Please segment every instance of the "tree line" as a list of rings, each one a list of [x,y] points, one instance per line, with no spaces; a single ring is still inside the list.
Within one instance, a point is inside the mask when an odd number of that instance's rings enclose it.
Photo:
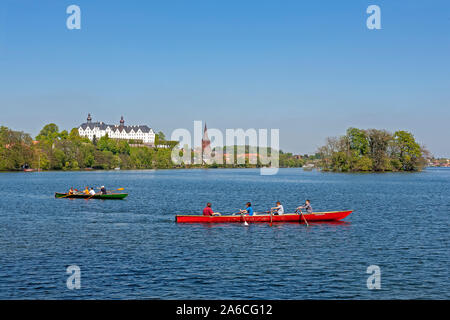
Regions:
[[[242,164],[220,165],[212,164],[175,166],[171,159],[171,152],[178,142],[166,140],[163,132],[157,133],[155,139],[155,147],[151,148],[141,145],[139,141],[132,141],[112,139],[107,136],[96,138],[92,141],[85,137],[80,136],[76,127],[69,132],[65,130],[60,131],[56,124],[51,123],[44,126],[34,140],[29,134],[23,132],[15,131],[3,126],[0,127],[0,171],[16,171],[28,168],[47,170],[70,170],[97,169],[110,170],[115,168],[128,169],[158,169],[204,167],[258,167],[258,164],[254,165],[248,163]],[[280,152],[280,167],[299,167],[303,166],[303,161],[295,157],[290,153]]]
[[[128,169],[139,169],[168,168],[172,167],[171,158],[171,150],[167,148],[150,148],[143,146],[130,146],[135,144],[139,145],[139,141],[131,141],[111,139],[107,136],[91,141],[87,138],[79,136],[77,128],[72,129],[69,134],[66,130],[60,131],[56,124],[47,124],[34,139],[28,134],[12,130],[4,126],[0,127],[0,171],[7,171],[21,170],[25,167],[46,170],[77,170],[89,168],[110,170],[115,168]],[[158,133],[157,137],[160,145],[165,143],[163,133]]]
[[[321,169],[325,171],[346,172],[373,172],[396,171],[421,171],[426,165],[429,154],[427,150],[416,142],[414,137],[410,132],[404,131],[398,131],[391,133],[385,130],[370,129],[366,130],[355,128],[349,128],[344,136],[327,138],[325,145],[318,149],[318,153],[320,157],[318,164]]]

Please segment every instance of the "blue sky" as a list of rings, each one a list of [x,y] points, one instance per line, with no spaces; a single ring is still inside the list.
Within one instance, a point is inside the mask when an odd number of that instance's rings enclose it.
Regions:
[[[330,136],[343,134],[348,127],[396,129],[408,130],[436,156],[450,156],[450,1],[418,1],[411,0],[371,1],[198,0],[172,1],[28,0],[0,0],[0,124],[35,135],[45,123],[54,122],[64,129],[70,129],[85,121],[88,112],[92,113],[94,120],[115,123],[123,116],[128,124],[146,124],[169,135],[176,128],[193,129],[193,120],[206,120],[209,128],[279,128],[281,149],[296,153],[312,153]],[[73,3],[80,6],[82,15],[81,30],[67,30],[66,25],[66,8]],[[368,30],[366,26],[366,9],[371,3],[380,6],[382,30]]]

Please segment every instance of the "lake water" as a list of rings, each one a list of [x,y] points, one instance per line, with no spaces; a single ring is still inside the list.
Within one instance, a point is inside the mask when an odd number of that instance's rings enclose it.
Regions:
[[[12,173],[0,173],[0,299],[183,299],[450,299],[449,259],[450,169],[429,169],[421,173],[355,174],[337,174],[284,168],[276,176],[260,176],[258,170],[248,169],[224,170],[172,170],[150,171]],[[288,212],[303,203],[306,198],[310,199],[315,211],[354,209],[343,224],[322,223],[309,225],[292,223],[280,224],[254,224],[186,225],[173,223],[176,213],[200,213],[207,201],[213,202],[213,210],[230,214],[244,207],[245,202],[252,201],[255,211],[266,210],[280,199]],[[97,187],[103,185],[110,189],[124,187],[130,197],[121,201],[54,199],[54,191],[64,192],[71,186],[81,189],[87,185]],[[68,290],[66,269],[71,264],[81,268],[81,290]],[[367,267],[375,264],[381,269],[381,290],[367,289]]]

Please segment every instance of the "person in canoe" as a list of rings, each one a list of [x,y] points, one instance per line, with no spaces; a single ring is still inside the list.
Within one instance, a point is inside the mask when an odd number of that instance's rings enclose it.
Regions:
[[[96,192],[95,192],[93,187],[92,186],[89,192],[90,195],[92,196],[96,194]]]
[[[74,188],[72,187],[71,187],[68,193],[70,195],[76,194],[75,193]]]
[[[277,201],[275,207],[271,208],[270,212],[275,215],[280,215],[284,214],[284,208],[280,201]]]
[[[221,215],[220,213],[216,212],[213,211],[211,207],[212,205],[212,204],[208,202],[206,205],[206,206],[203,210],[203,215],[206,216],[217,216]]]
[[[89,195],[90,194],[89,189],[90,188],[86,186],[83,192],[84,195]]]
[[[106,190],[105,186],[102,186],[100,189],[100,191],[102,195],[106,195],[107,194],[107,190]]]
[[[251,202],[247,202],[246,205],[246,209],[244,210],[240,210],[240,213],[243,214],[247,214],[251,216],[253,216],[254,212],[252,207]]]
[[[310,202],[310,200],[306,200],[304,205],[303,206],[299,206],[296,210],[300,211],[300,213],[302,209],[306,210],[307,213],[311,213],[313,212]]]

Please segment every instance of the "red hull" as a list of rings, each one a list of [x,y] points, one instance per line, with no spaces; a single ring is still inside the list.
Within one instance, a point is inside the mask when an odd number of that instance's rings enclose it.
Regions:
[[[304,219],[299,214],[295,214],[273,215],[266,214],[262,215],[247,216],[235,215],[212,216],[194,215],[176,215],[176,222],[179,223],[241,223],[248,222],[246,223],[279,222],[291,222],[304,223]],[[324,212],[320,212],[309,214],[302,214],[308,222],[325,221],[338,221],[345,218],[352,213],[352,210],[348,211]]]

